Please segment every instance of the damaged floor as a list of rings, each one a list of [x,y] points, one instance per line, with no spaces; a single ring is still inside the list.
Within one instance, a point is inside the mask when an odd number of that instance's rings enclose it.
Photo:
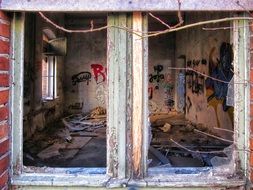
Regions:
[[[87,114],[77,114],[66,117],[52,125],[48,126],[44,131],[37,132],[30,140],[24,142],[24,165],[29,166],[36,166],[40,167],[44,166],[55,167],[106,167],[106,111],[99,107]],[[184,114],[173,113],[171,114],[152,114],[150,118],[152,133],[152,138],[149,153],[149,167],[210,167],[218,164],[220,158],[226,161],[230,161],[230,154],[232,149],[229,148],[232,143],[221,140],[207,135],[219,136],[202,125],[198,124],[194,124],[185,119]]]
[[[44,131],[38,132],[29,140],[24,142],[24,165],[31,166],[36,166],[40,167],[44,166],[55,167],[106,167],[106,119],[105,110],[99,107],[87,114],[76,114],[66,117],[52,125],[48,126]]]

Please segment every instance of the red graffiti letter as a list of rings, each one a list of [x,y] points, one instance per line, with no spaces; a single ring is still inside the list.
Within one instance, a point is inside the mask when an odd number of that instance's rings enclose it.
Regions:
[[[104,82],[106,79],[106,75],[104,69],[104,67],[102,65],[98,64],[91,64],[91,67],[93,71],[94,77],[97,83],[97,84],[101,82]],[[102,78],[102,80],[98,81],[99,76],[103,77]]]

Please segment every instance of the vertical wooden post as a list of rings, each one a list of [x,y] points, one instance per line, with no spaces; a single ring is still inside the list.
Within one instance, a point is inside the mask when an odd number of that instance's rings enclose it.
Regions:
[[[250,108],[250,85],[238,84],[244,81],[249,81],[249,73],[250,69],[249,58],[249,26],[249,20],[237,20],[233,22],[233,31],[234,63],[234,96],[234,123],[235,129],[234,140],[236,147],[236,149],[241,150],[249,150],[248,138],[249,140],[249,127],[250,119],[248,115]],[[247,151],[235,151],[236,156],[239,156],[240,162],[240,166],[247,175],[248,160],[249,156]]]
[[[144,46],[144,39],[143,39],[136,35],[133,35],[132,41],[133,45],[132,50],[133,61],[132,76],[133,83],[132,96],[133,100],[132,115],[132,129],[133,159],[133,178],[140,178],[144,177],[146,165],[147,139],[147,134],[148,129],[147,120],[148,120],[147,115],[147,88],[148,90],[147,83],[147,62],[146,55],[145,51],[148,50]],[[133,12],[133,30],[138,31],[143,32],[144,24],[144,18],[141,12]]]
[[[12,22],[12,51],[11,53],[13,58],[12,63],[12,69],[11,73],[12,75],[11,98],[11,113],[12,135],[12,156],[11,160],[12,164],[12,174],[17,174],[17,175],[21,174],[22,170],[23,160],[23,92],[24,70],[24,45],[25,23],[25,13],[15,13]]]
[[[148,101],[148,89],[147,85],[148,81],[147,77],[148,73],[147,68],[147,40],[142,39],[138,36],[119,28],[113,27],[108,28],[107,48],[108,88],[108,121],[107,150],[107,172],[111,177],[127,178],[129,177],[140,178],[144,176],[146,169],[146,161],[148,146],[147,140],[148,138]],[[108,25],[133,28],[133,30],[143,32],[147,27],[147,19],[139,12],[132,15],[124,13],[113,13],[108,16]]]
[[[108,43],[107,52],[108,83],[108,89],[109,93],[108,102],[108,119],[107,158],[107,164],[108,174],[114,177],[125,178],[126,176],[126,138],[127,116],[126,112],[127,106],[127,31],[116,28],[109,28],[107,38]],[[113,25],[123,27],[127,27],[127,14],[123,13],[118,14],[110,14],[108,17],[108,25]]]

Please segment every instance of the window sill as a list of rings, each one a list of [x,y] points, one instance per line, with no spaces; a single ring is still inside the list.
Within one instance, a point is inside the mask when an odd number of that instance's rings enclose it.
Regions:
[[[182,188],[201,189],[210,189],[210,187],[229,188],[227,187],[235,188],[244,187],[246,184],[246,179],[239,176],[232,177],[218,176],[213,176],[210,172],[204,173],[203,172],[191,174],[155,174],[149,177],[144,178],[144,180],[132,180],[128,181],[127,179],[114,179],[105,174],[106,172],[106,168],[36,168],[37,172],[35,174],[35,168],[29,167],[25,167],[23,171],[27,172],[20,175],[16,175],[12,177],[11,182],[13,186],[30,186],[37,187],[41,188],[42,186],[47,187],[68,187],[68,189],[80,187],[104,187],[111,188],[132,187],[136,187],[159,188],[165,187],[168,189]],[[45,173],[38,173],[43,172]]]
[[[105,174],[106,168],[44,168],[28,167],[24,167],[25,173],[19,174],[21,175],[16,175],[12,176],[11,180],[11,184],[14,186],[56,186],[62,186],[75,187],[79,186],[96,187],[105,187],[110,177]]]

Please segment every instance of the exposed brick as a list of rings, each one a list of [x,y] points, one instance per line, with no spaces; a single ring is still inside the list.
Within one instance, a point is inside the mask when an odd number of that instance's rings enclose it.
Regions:
[[[9,59],[5,57],[0,57],[0,70],[7,71],[9,70]]]
[[[5,185],[6,187],[6,185],[8,181],[8,171],[6,171],[1,175],[0,176],[0,188],[3,188]]]
[[[252,183],[253,181],[253,170],[251,168],[250,173],[250,179]]]
[[[253,69],[250,69],[250,80],[253,81]]]
[[[249,143],[250,141],[250,148],[249,146],[250,150],[253,150],[253,138],[250,138]]]
[[[4,104],[8,102],[9,94],[9,90],[3,90],[5,91],[0,91],[0,104]]]
[[[253,153],[251,151],[250,156],[250,167],[253,167]],[[251,171],[252,173],[252,170]]]
[[[9,85],[9,75],[7,74],[0,74],[0,87],[8,87]]]
[[[1,143],[0,144],[0,156],[1,156],[8,152],[10,146],[9,145],[9,139],[6,140]]]
[[[1,174],[7,170],[9,166],[9,154],[7,154],[3,156],[0,158],[0,174]]]
[[[253,85],[251,83],[250,92],[250,100],[253,100]],[[252,80],[252,82],[253,82],[253,81]]]
[[[253,36],[251,36],[250,39],[250,49],[253,50]]]
[[[9,42],[7,41],[0,40],[0,53],[5,54],[9,54]]]
[[[5,125],[0,125],[0,139],[4,138],[4,137],[8,136],[9,130],[9,128],[7,124],[3,124]]]
[[[0,36],[2,36],[8,38],[10,37],[10,25],[0,23]]]
[[[253,53],[251,53],[250,56],[250,66],[253,70]]]
[[[9,115],[8,111],[9,112],[7,107],[4,107],[0,108],[0,121],[5,120],[8,118],[8,113]]]
[[[0,12],[0,19],[2,19],[8,21],[9,21],[9,18],[5,12],[1,11]]]

